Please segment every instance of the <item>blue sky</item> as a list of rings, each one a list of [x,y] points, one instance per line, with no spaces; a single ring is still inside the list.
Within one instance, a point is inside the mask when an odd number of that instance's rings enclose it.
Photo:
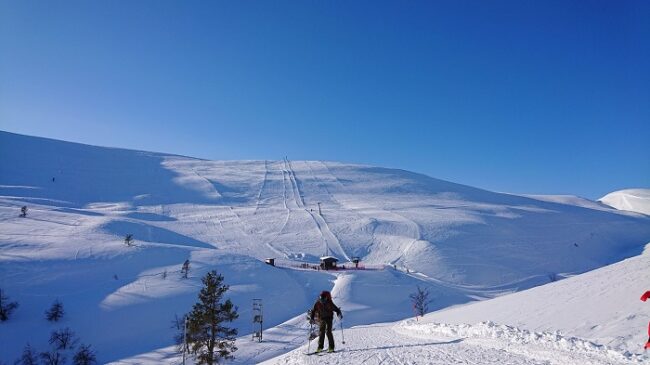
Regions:
[[[363,163],[406,169],[468,185],[512,193],[575,194],[595,199],[615,189],[650,186],[650,2],[644,1],[229,1],[0,1],[0,130],[100,145],[169,152],[212,159],[313,159]]]

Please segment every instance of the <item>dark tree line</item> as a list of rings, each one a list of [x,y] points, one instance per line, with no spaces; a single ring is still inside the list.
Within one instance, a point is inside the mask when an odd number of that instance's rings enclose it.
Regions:
[[[52,347],[48,350],[39,352],[33,348],[30,344],[26,345],[19,359],[14,362],[15,365],[65,365],[68,358],[67,355],[72,356],[72,365],[93,365],[97,363],[96,355],[90,345],[82,344],[77,347],[79,340],[70,328],[65,328],[52,331],[48,342]],[[18,307],[18,303],[10,300],[2,289],[0,289],[0,320],[4,322],[8,320],[14,310]],[[45,313],[45,317],[48,321],[57,322],[63,317],[65,312],[62,303],[57,299]]]
[[[13,364],[20,365],[35,365],[39,364],[50,365],[62,365],[66,364],[67,358],[66,354],[72,355],[72,365],[95,365],[97,361],[95,352],[92,350],[90,345],[82,344],[77,348],[78,339],[75,335],[69,328],[59,330],[53,331],[50,336],[49,342],[52,347],[48,350],[40,352],[36,351],[30,344],[26,345],[20,358]]]

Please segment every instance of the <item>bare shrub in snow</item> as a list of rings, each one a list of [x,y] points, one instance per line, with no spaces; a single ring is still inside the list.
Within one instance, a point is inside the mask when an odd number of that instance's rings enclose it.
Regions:
[[[185,327],[185,322],[187,318],[186,314],[180,317],[176,313],[174,319],[172,320],[172,324],[171,328],[176,330],[174,337],[174,342],[177,346],[178,351],[183,352],[184,338],[186,330]]]
[[[66,358],[60,353],[56,350],[53,350],[49,352],[42,352],[40,355],[44,365],[61,365],[65,364]]]
[[[55,346],[56,350],[65,350],[73,348],[76,345],[77,341],[74,334],[69,328],[65,328],[65,329],[52,332],[50,338],[49,343]]]
[[[429,298],[430,293],[428,289],[423,289],[417,286],[417,291],[409,296],[412,301],[413,307],[415,312],[417,316],[422,316],[428,312],[428,304],[432,302]]]
[[[86,345],[82,344],[79,349],[75,354],[73,358],[73,365],[91,365],[96,364],[96,356],[94,351],[90,349],[90,345]]]
[[[17,361],[16,364],[25,365],[37,365],[38,363],[38,359],[37,355],[31,346],[31,345],[27,344],[24,349],[22,354],[20,360]]]

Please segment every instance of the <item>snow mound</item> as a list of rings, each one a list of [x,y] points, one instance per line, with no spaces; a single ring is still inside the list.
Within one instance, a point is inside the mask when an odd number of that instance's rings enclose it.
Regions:
[[[650,189],[626,189],[607,194],[607,195],[598,200],[605,204],[620,210],[630,211],[650,215]]]
[[[519,345],[533,345],[580,354],[586,357],[594,355],[618,361],[632,361],[641,362],[644,357],[626,352],[620,352],[614,349],[587,340],[562,335],[559,331],[551,332],[535,332],[507,325],[503,325],[488,321],[472,325],[466,324],[452,324],[436,323],[420,324],[413,320],[407,320],[397,326],[399,332],[406,334],[416,334],[420,336],[440,336],[470,338],[483,338],[496,339]]]
[[[650,281],[650,256],[644,254],[627,260],[563,280],[490,300],[450,308],[429,314],[422,321],[427,322],[437,322],[457,324],[490,321],[507,324],[536,331],[551,332],[558,330],[575,337],[586,338],[608,346],[622,352],[639,350],[647,339],[647,325],[650,320],[650,306],[638,299],[648,289],[647,285]]]

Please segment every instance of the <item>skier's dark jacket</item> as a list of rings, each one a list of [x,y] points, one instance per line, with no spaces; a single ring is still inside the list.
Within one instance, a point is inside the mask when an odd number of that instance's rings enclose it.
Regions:
[[[342,315],[341,310],[333,303],[330,292],[324,290],[314,305],[312,310],[310,319],[312,320],[316,317],[324,320],[329,319],[333,319],[333,313],[335,312],[341,317]],[[321,300],[324,296],[325,300]]]

